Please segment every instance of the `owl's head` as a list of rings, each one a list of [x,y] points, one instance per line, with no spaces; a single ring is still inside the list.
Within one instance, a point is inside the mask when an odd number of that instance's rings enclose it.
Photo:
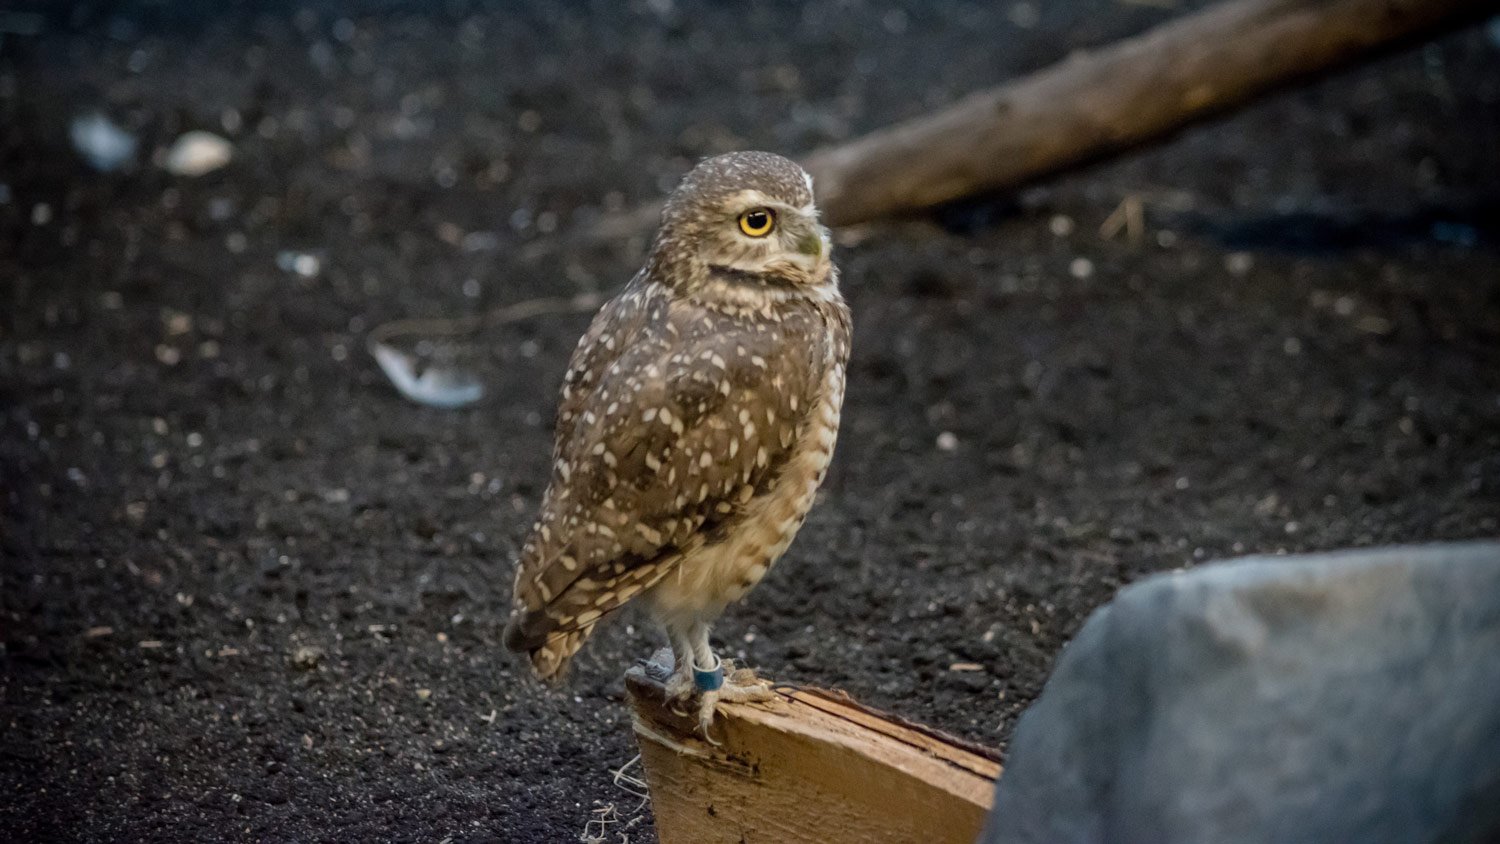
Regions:
[[[818,222],[811,177],[797,164],[779,155],[763,152],[735,152],[706,159],[689,172],[667,201],[652,254],[653,277],[678,289],[700,289],[708,285],[730,286],[759,285],[794,289],[820,285],[830,279],[830,242],[827,230]]]

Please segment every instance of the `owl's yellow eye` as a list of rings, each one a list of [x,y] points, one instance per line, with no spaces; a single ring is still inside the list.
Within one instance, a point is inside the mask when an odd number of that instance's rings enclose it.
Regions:
[[[775,226],[775,213],[769,209],[757,208],[742,213],[737,220],[742,232],[751,237],[763,237],[771,233]]]

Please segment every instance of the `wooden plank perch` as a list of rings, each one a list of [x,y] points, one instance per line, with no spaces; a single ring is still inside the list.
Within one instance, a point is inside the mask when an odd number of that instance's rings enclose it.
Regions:
[[[968,96],[943,109],[804,156],[800,161],[812,175],[824,221],[835,227],[925,210],[953,200],[1007,190],[1151,142],[1305,79],[1452,30],[1500,11],[1498,0],[1228,0],[1093,51],[1084,51],[1028,76]],[[648,231],[658,222],[659,203],[607,221],[595,231],[602,238]]]
[[[825,220],[834,227],[924,209],[967,196],[1007,189],[1159,138],[1306,77],[1478,20],[1500,8],[1496,0],[1229,0],[1095,51],[1082,53],[1015,82],[970,95],[939,112],[880,130],[846,144],[814,153],[802,163],[814,177]]]
[[[653,662],[633,668],[626,674],[635,731],[650,789],[657,830],[663,844],[766,842],[963,842],[975,841],[989,809],[1000,765],[991,751],[856,704],[840,692],[779,686],[778,699],[768,704],[721,705],[707,741],[696,729],[696,717],[673,712],[663,701],[669,658],[664,651]]]

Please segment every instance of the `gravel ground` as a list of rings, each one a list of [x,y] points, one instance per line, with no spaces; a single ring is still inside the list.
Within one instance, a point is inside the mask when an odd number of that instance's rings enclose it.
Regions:
[[[513,555],[545,482],[556,385],[586,316],[555,316],[485,333],[470,349],[489,394],[479,406],[445,413],[401,400],[362,349],[368,329],[389,318],[473,313],[530,297],[616,288],[640,265],[642,242],[585,243],[572,236],[612,212],[659,197],[699,156],[742,147],[797,153],[857,134],[1192,9],[1120,2],[689,4],[658,1],[590,6],[411,2],[206,4],[139,2],[44,4],[39,30],[0,42],[0,825],[17,841],[389,840],[575,841],[601,805],[619,812],[606,840],[654,841],[648,814],[610,776],[634,755],[622,699],[622,669],[657,646],[657,633],[629,614],[594,638],[563,690],[538,689],[500,647]],[[998,747],[1085,615],[1133,578],[1226,556],[1497,535],[1500,503],[1500,43],[1479,28],[1269,101],[1167,145],[1006,198],[840,233],[839,258],[857,326],[843,436],[822,500],[785,562],[717,630],[722,645],[774,677],[844,688],[860,699]],[[103,175],[84,164],[67,139],[71,119],[99,109],[140,139],[134,167]],[[176,136],[199,128],[233,143],[229,166],[197,178],[170,175],[157,162]],[[1106,236],[1122,205],[1140,207],[1143,227]]]

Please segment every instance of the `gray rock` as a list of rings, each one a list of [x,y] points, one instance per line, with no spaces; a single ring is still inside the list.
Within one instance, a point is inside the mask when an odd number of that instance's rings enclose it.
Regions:
[[[1288,557],[1251,558],[1147,579],[1122,591],[1113,602],[1095,613],[1062,655],[1043,693],[1018,724],[982,843],[1045,842],[1500,842],[1500,543],[1485,542]]]

